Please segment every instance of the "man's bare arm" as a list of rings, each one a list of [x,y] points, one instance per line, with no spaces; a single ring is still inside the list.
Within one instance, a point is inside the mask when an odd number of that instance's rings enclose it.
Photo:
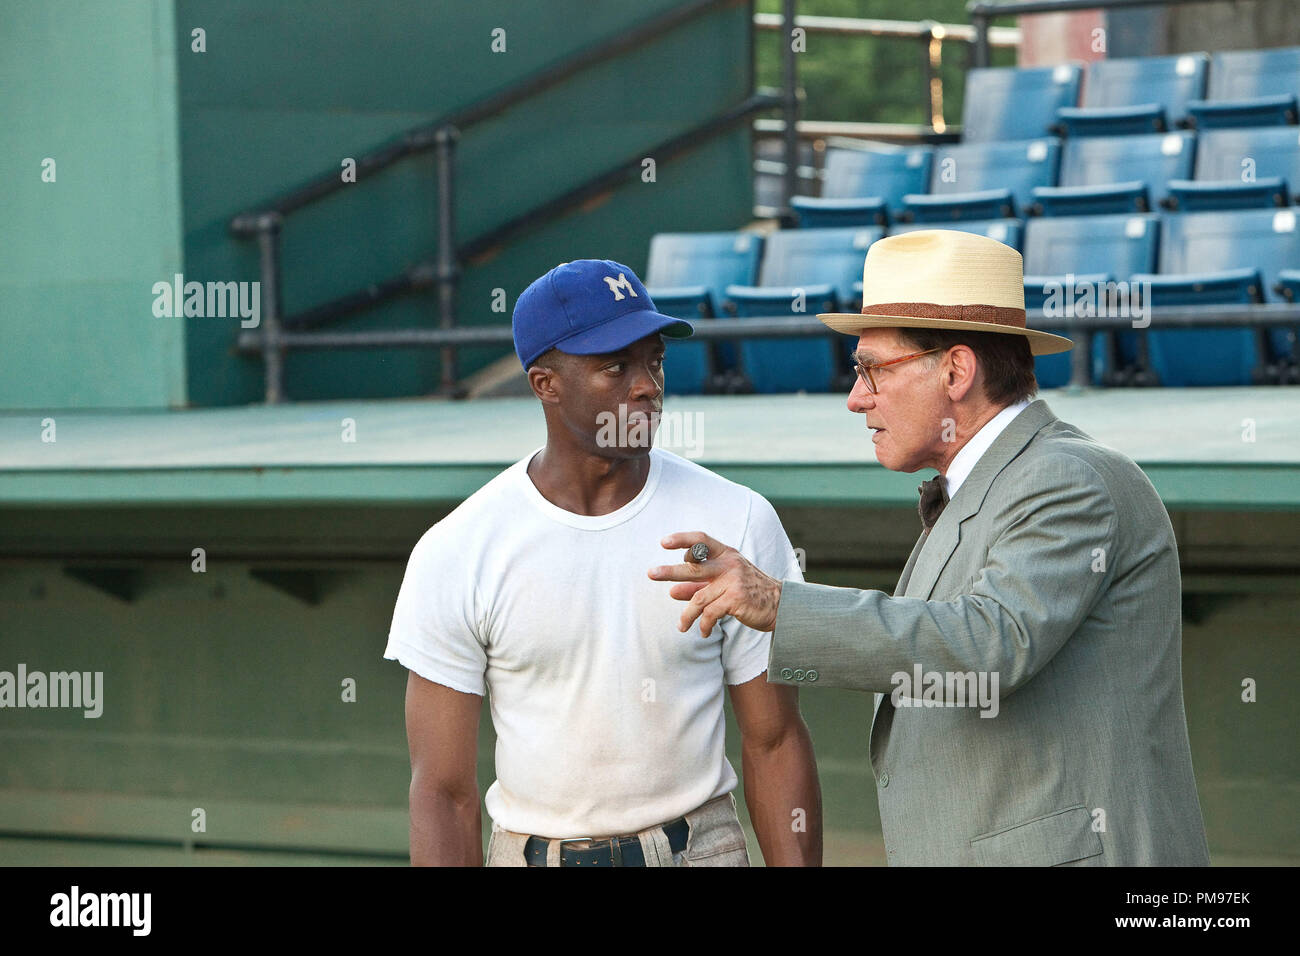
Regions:
[[[405,711],[412,772],[410,791],[410,856],[412,865],[482,866],[483,862],[480,805],[476,771],[478,726],[482,696],[462,693],[409,673]]]
[[[821,866],[823,852],[821,795],[811,737],[799,711],[796,688],[768,683],[765,672],[747,683],[729,687],[733,707],[742,735],[742,762],[746,805],[767,866]]]

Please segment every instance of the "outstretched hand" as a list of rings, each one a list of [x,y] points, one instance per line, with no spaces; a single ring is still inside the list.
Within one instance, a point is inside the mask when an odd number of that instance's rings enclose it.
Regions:
[[[709,558],[701,563],[695,563],[688,554],[685,563],[651,568],[649,574],[650,579],[677,582],[668,592],[673,599],[688,602],[679,622],[679,631],[686,632],[698,617],[702,636],[707,638],[719,620],[728,615],[759,631],[773,631],[783,584],[761,571],[735,549],[724,545],[702,532],[674,533],[662,539],[661,545],[668,550],[687,549],[700,542],[708,546]]]

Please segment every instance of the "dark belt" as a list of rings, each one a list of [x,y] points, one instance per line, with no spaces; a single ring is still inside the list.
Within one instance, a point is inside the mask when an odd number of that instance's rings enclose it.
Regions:
[[[564,844],[581,840],[560,840],[560,866],[617,867],[646,867],[644,851],[638,836],[612,838],[600,841],[599,845],[586,849],[576,849]],[[685,850],[689,833],[689,827],[684,817],[662,825],[672,852],[676,853]],[[525,858],[529,866],[546,866],[549,839],[530,835],[525,846]]]

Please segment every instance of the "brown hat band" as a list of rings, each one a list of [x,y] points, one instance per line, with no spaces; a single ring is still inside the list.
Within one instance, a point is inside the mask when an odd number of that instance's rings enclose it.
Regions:
[[[862,308],[862,315],[883,315],[989,323],[1024,329],[1026,325],[1026,313],[1023,308],[1001,307],[982,304],[952,305],[918,302],[899,302],[867,305]]]

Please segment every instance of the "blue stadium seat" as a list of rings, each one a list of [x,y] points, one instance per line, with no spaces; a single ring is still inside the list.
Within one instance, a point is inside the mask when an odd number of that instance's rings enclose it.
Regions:
[[[964,143],[1023,140],[1046,136],[1052,131],[1058,108],[1077,105],[1082,71],[1080,65],[1071,63],[1054,67],[1032,68],[977,68],[968,71],[965,84],[962,133]]]
[[[1255,297],[1284,301],[1275,291],[1283,271],[1300,262],[1300,223],[1295,208],[1174,214],[1163,219],[1159,271],[1160,284],[1152,287],[1153,304],[1206,303],[1217,300],[1239,301]],[[1266,332],[1246,328],[1159,330],[1154,320],[1148,336],[1152,367],[1167,385],[1220,385],[1252,383],[1256,369],[1272,370],[1291,357],[1295,331],[1280,327]],[[1258,271],[1258,279],[1242,278],[1242,269],[1246,275]]]
[[[1168,131],[1188,122],[1187,103],[1204,97],[1209,56],[1202,52],[1160,57],[1138,57],[1098,60],[1089,64],[1083,95],[1083,107],[1061,107],[1057,114],[1060,130],[1070,137],[1125,135]]]
[[[1056,185],[1061,149],[1059,140],[1049,137],[1029,141],[964,144],[940,147],[936,152],[929,195],[908,194],[903,200],[909,221],[935,224],[1012,217],[1031,203],[1034,187]]]
[[[1134,306],[1132,299],[1124,300],[1132,291],[1127,283],[1131,274],[1151,272],[1156,268],[1160,219],[1154,214],[1037,218],[1026,223],[1024,266],[1027,297],[1031,294],[1031,282],[1037,282],[1040,293],[1044,282],[1052,280],[1064,286],[1071,282],[1067,277],[1072,274],[1076,286],[1084,276],[1104,275],[1117,284],[1119,315],[1125,305]],[[1093,383],[1124,384],[1132,379],[1131,369],[1140,361],[1135,334],[1104,332],[1095,335],[1090,360]],[[1044,388],[1066,384],[1070,375],[1070,358],[1068,354],[1036,357],[1036,374]],[[1028,322],[1031,326],[1049,330],[1050,317],[1034,312],[1027,298]]]
[[[1151,283],[1154,295],[1163,300],[1158,304],[1175,305],[1255,304],[1262,301],[1262,281],[1258,268],[1244,267],[1183,275],[1135,274],[1134,281]]]
[[[1284,206],[1290,202],[1291,193],[1300,186],[1300,129],[1293,126],[1210,129],[1200,134],[1197,145],[1194,181],[1178,177],[1169,183],[1170,198],[1176,208],[1187,211]]]
[[[927,146],[902,147],[872,143],[853,148],[836,147],[826,150],[825,178],[820,199],[793,197],[792,204],[799,216],[801,226],[817,227],[885,224],[887,217],[896,217],[903,211],[902,198],[906,194],[923,192],[928,186],[934,148]],[[882,218],[882,204],[886,218]]]
[[[1059,185],[1038,187],[1032,191],[1035,209],[1048,216],[1120,213],[1149,210],[1166,197],[1169,179],[1186,179],[1191,175],[1195,150],[1195,134],[1189,131],[1176,131],[1167,133],[1108,137],[1089,137],[1067,140],[1064,146]]]
[[[663,366],[666,394],[700,394],[708,389],[720,363],[713,361],[711,343],[686,339],[665,338],[665,352]],[[704,286],[662,287],[647,288],[659,312],[695,322],[712,320],[711,292]]]
[[[1222,52],[1214,54],[1211,63],[1206,100],[1189,102],[1189,110],[1199,129],[1248,126],[1295,124],[1297,117],[1297,97],[1300,93],[1300,46],[1282,49]]]
[[[866,225],[885,225],[888,221],[885,202],[882,197],[872,196],[854,198],[804,197],[792,197],[791,204],[797,215],[799,228],[823,228],[850,227]]]
[[[652,238],[645,278],[646,287],[660,312],[690,320],[722,315],[723,290],[730,284],[749,284],[756,280],[763,247],[762,236],[746,233],[663,233]],[[735,367],[735,348],[729,343],[719,343],[711,350],[709,342],[667,339],[664,367],[666,392],[673,394],[698,394],[706,389],[714,375]]]
[[[1270,331],[1270,344],[1274,355],[1280,360],[1288,363],[1285,384],[1300,384],[1300,328],[1292,327]],[[1276,274],[1274,283],[1266,291],[1266,299],[1295,304],[1300,302],[1300,269],[1282,269]]]
[[[1058,316],[1071,317],[1097,314],[1104,296],[1115,281],[1114,277],[1106,273],[1082,274],[1067,273],[1063,276],[1037,276],[1027,273],[1023,279],[1027,325],[1070,337],[1068,331],[1049,328],[1051,318]],[[1072,351],[1035,357],[1035,376],[1041,388],[1060,388],[1070,383],[1072,370]],[[1105,353],[1102,338],[1094,338],[1091,377],[1098,380],[1104,367]]]
[[[757,287],[733,285],[726,288],[727,312],[741,318],[755,316],[806,315],[852,307],[853,283],[861,279],[867,248],[885,233],[881,226],[855,228],[785,230],[772,234],[767,241]],[[756,391],[763,393],[830,390],[849,371],[839,335],[778,339],[740,340],[741,365]]]
[[[1300,269],[1284,269],[1279,272],[1273,291],[1284,301],[1292,303],[1300,302]]]
[[[1256,332],[1250,329],[1219,328],[1171,330],[1150,333],[1148,340],[1151,365],[1162,385],[1178,387],[1241,385],[1251,384],[1260,362]],[[1148,300],[1153,307],[1181,305],[1252,304],[1261,301],[1262,285],[1258,269],[1238,268],[1170,276],[1141,274],[1133,276],[1133,282],[1149,286]]]

